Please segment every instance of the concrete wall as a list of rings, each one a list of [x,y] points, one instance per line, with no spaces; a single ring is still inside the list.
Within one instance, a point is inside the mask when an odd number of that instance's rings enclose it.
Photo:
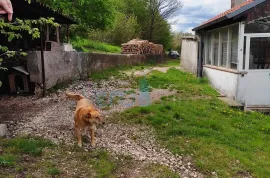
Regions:
[[[238,74],[236,74],[228,72],[218,70],[204,67],[204,75],[206,75],[210,82],[213,87],[217,89],[221,93],[233,99],[236,99],[237,93]]]
[[[182,39],[181,59],[181,66],[186,69],[186,70],[195,74],[197,74],[197,70],[198,56],[197,52],[198,50],[198,45],[197,40],[193,39]]]
[[[160,63],[164,61],[164,55],[132,55],[110,54],[86,53],[71,51],[44,51],[46,87],[48,89],[55,85],[55,84],[77,79],[82,79],[87,78],[90,73],[97,71],[101,71],[113,67],[124,65],[133,65],[140,64],[148,62],[153,62]],[[35,51],[33,52],[29,52],[28,57],[28,70],[30,74],[30,81],[34,83],[42,84],[42,76],[41,59],[41,55],[39,51]]]

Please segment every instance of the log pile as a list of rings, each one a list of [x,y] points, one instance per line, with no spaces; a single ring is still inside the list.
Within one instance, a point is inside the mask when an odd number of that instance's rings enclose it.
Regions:
[[[152,43],[147,40],[134,39],[130,41],[121,45],[122,53],[123,54],[152,54],[156,55],[159,54],[163,54],[163,45],[157,44]]]

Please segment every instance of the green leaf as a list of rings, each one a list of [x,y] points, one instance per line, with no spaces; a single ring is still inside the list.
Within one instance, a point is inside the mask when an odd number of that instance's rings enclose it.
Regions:
[[[9,34],[8,38],[8,42],[12,41],[14,38],[14,34]]]

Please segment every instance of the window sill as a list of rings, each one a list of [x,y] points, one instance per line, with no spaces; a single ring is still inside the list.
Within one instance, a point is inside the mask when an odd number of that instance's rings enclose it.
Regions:
[[[214,66],[210,65],[203,65],[203,67],[212,69],[226,72],[236,74],[245,74],[248,72],[238,72],[237,70],[225,68],[223,67]]]

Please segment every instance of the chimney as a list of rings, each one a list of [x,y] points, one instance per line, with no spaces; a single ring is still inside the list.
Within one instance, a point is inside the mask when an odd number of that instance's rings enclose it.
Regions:
[[[232,8],[248,0],[231,0],[231,8]]]

